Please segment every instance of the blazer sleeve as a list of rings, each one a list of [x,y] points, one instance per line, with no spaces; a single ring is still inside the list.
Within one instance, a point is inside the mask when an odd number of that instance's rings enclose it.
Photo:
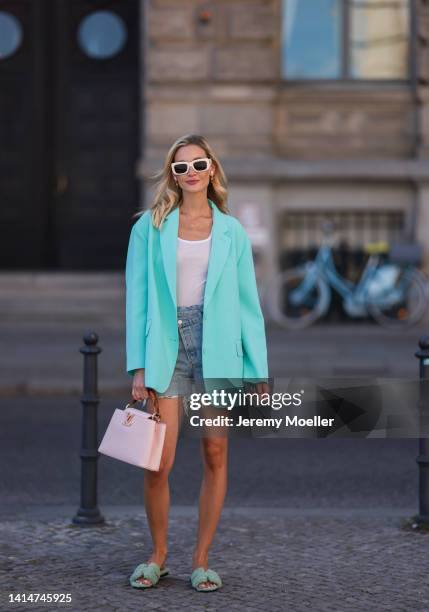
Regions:
[[[141,217],[134,225],[131,231],[127,253],[125,274],[126,292],[126,370],[131,377],[135,370],[145,367],[145,359],[146,339],[145,332],[147,316],[148,276],[147,221]]]
[[[243,349],[244,368],[243,379],[252,382],[268,382],[267,350],[264,319],[260,304],[257,286],[253,259],[251,242],[243,227],[241,230],[241,250],[237,260],[241,323],[241,329]]]

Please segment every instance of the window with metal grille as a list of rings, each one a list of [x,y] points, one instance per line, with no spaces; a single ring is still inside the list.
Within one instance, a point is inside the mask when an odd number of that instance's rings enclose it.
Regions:
[[[359,275],[360,270],[366,258],[363,248],[368,242],[389,242],[400,241],[404,232],[405,216],[404,211],[333,211],[308,210],[304,211],[286,211],[280,215],[278,227],[280,228],[280,267],[284,269],[313,258],[324,239],[323,223],[327,221],[333,222],[334,228],[332,248],[335,260],[341,272],[352,278]]]

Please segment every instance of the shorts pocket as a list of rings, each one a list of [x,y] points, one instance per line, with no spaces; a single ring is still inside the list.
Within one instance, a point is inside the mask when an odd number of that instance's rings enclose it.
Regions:
[[[236,342],[236,347],[237,355],[239,356],[243,356],[242,340],[241,339],[237,339]]]

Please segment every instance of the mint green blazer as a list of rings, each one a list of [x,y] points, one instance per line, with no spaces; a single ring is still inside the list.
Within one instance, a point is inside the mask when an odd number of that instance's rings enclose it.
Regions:
[[[256,281],[250,240],[241,224],[235,217],[224,213],[209,199],[213,214],[212,238],[204,296],[203,309],[202,365],[204,379],[238,379],[257,382],[268,377],[266,337],[264,320],[260,305]],[[145,368],[145,384],[161,393],[169,386],[177,360],[179,345],[179,333],[177,323],[176,279],[176,254],[179,219],[179,207],[175,207],[167,216],[161,229],[155,228],[151,221],[151,210],[145,211],[132,228],[127,252],[125,276],[126,286],[126,371],[131,376],[137,368]]]

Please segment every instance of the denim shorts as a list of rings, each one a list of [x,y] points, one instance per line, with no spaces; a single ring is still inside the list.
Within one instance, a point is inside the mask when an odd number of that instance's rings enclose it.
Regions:
[[[177,306],[177,322],[179,334],[179,344],[178,355],[174,371],[168,388],[163,392],[157,393],[158,397],[169,397],[186,396],[194,392],[199,392],[204,391],[202,366],[202,342],[203,320],[203,303],[189,306]]]

